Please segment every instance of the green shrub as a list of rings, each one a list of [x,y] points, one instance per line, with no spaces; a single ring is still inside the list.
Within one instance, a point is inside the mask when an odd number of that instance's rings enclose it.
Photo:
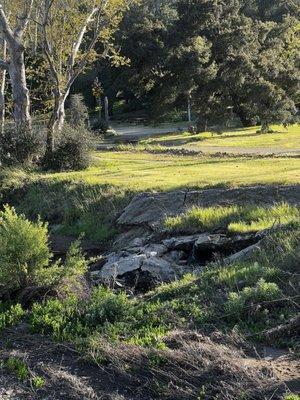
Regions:
[[[11,125],[6,127],[3,134],[0,134],[0,164],[7,166],[27,166],[39,159],[43,152],[44,142],[41,133],[35,129],[30,129],[26,126],[16,127],[15,125]]]
[[[19,380],[23,382],[29,378],[30,373],[27,365],[24,361],[17,357],[10,357],[6,362],[6,366],[8,370],[16,375]]]
[[[279,299],[282,294],[281,290],[276,283],[272,282],[266,282],[262,277],[254,287],[246,287],[240,292],[231,292],[229,293],[227,302],[225,304],[225,310],[229,315],[229,319],[238,319],[249,312],[249,307],[252,308],[254,304],[258,304],[262,302],[271,302],[275,300]]]
[[[69,126],[65,126],[61,134],[53,154],[51,162],[51,169],[59,171],[78,170],[85,169],[90,166],[91,160],[90,151],[91,153],[91,137],[89,132],[83,127],[75,129]]]
[[[62,296],[66,296],[75,291],[81,292],[82,283],[80,279],[84,274],[87,271],[88,263],[81,251],[79,241],[74,241],[71,245],[68,251],[64,263],[60,260],[50,265],[46,268],[40,269],[37,273],[35,282],[40,285],[52,287],[56,288],[57,293]]]
[[[284,400],[300,400],[300,395],[298,394],[288,394],[284,396]]]
[[[47,224],[38,221],[34,223],[26,219],[24,215],[18,215],[12,207],[5,206],[4,211],[0,212],[0,288],[7,291],[23,288],[34,283],[37,275],[41,270],[49,266],[49,262],[51,255],[48,245],[48,235]]]
[[[6,327],[9,326],[14,325],[21,321],[25,314],[25,312],[20,304],[17,304],[8,306],[0,303],[0,331]]]
[[[74,94],[70,96],[70,100],[68,109],[66,111],[66,117],[68,124],[74,128],[83,127],[88,125],[89,118],[88,109],[85,104],[83,96],[80,94]]]
[[[31,385],[36,389],[41,389],[45,384],[45,379],[43,377],[39,376],[36,376],[31,379]]]

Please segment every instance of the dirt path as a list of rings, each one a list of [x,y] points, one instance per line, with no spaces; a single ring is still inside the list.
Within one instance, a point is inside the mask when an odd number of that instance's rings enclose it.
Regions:
[[[155,126],[147,125],[124,124],[116,123],[112,123],[111,126],[114,130],[122,136],[129,136],[131,137],[142,138],[146,136],[152,137],[151,136],[160,134],[164,134],[176,131],[186,131],[188,127],[188,123],[182,122],[184,123],[166,123]]]

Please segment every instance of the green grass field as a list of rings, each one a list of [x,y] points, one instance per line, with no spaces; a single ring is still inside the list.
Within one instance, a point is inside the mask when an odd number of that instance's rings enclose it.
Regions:
[[[154,190],[163,191],[184,188],[200,188],[219,186],[231,187],[235,186],[269,184],[295,184],[300,182],[300,159],[294,158],[258,158],[248,157],[226,158],[187,156],[179,156],[160,154],[150,154],[146,152],[112,152],[94,153],[94,165],[85,171],[58,173],[43,173],[38,172],[26,173],[22,171],[7,170],[0,173],[0,195],[3,203],[8,203],[15,206],[19,212],[23,212],[29,219],[35,219],[39,214],[43,220],[49,221],[53,230],[58,233],[69,234],[78,237],[81,233],[85,233],[87,237],[96,240],[106,241],[115,234],[114,223],[115,218],[137,193]]]
[[[163,155],[143,153],[119,152],[106,152],[102,153],[95,153],[95,159],[94,166],[85,171],[65,173],[44,174],[43,179],[82,181],[89,184],[109,184],[128,188],[139,191],[150,190],[168,190],[183,187],[195,187],[202,188],[207,186],[226,185],[230,186],[239,185],[266,184],[278,183],[282,184],[293,183],[298,183],[300,179],[300,160],[295,158],[219,158]]]
[[[219,148],[228,147],[245,148],[252,149],[256,148],[264,150],[272,149],[277,150],[300,150],[300,125],[295,125],[291,126],[286,129],[282,126],[276,125],[272,127],[274,133],[263,134],[256,132],[260,129],[257,127],[246,128],[226,131],[221,135],[209,132],[193,135],[186,132],[166,135],[141,141],[144,144],[158,144],[172,146],[184,146],[188,148],[200,148],[212,146],[221,147]]]

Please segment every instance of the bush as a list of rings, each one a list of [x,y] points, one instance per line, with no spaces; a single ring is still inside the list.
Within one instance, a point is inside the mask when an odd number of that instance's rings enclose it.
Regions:
[[[52,159],[52,169],[59,171],[74,170],[80,170],[89,167],[91,160],[90,154],[91,146],[91,140],[90,133],[86,129],[82,127],[76,130],[69,126],[65,126],[61,134],[57,145],[54,151]]]
[[[70,102],[69,107],[66,112],[67,121],[69,125],[75,128],[78,127],[88,126],[89,122],[89,118],[88,109],[85,104],[84,101],[83,96],[80,94],[75,94],[70,97]]]
[[[50,263],[52,255],[48,246],[48,233],[47,224],[38,221],[34,223],[26,219],[24,215],[18,215],[13,208],[6,206],[4,210],[0,214],[0,295],[6,293],[11,294],[13,291],[26,288],[30,286],[44,286],[54,288],[62,295],[68,294],[72,290],[81,289],[79,278],[87,271],[87,262],[81,252],[77,241],[71,245],[63,264],[60,259],[54,263]]]
[[[7,166],[27,166],[36,161],[43,154],[43,143],[42,136],[40,133],[25,126],[17,127],[14,124],[5,129],[4,133],[0,135],[0,164]]]
[[[6,206],[0,214],[0,289],[10,292],[10,291],[23,288],[34,283],[38,271],[48,266],[51,255],[48,246],[48,236],[47,225],[39,221],[35,223],[28,221],[24,215],[18,215],[13,208]]]

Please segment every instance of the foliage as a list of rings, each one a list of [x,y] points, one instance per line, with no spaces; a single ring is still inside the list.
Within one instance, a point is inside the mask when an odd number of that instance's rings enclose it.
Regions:
[[[201,327],[213,324],[215,329],[227,330],[232,327],[262,340],[264,331],[285,321],[297,314],[297,306],[294,300],[297,290],[297,274],[293,274],[299,263],[299,225],[274,234],[265,242],[261,251],[254,255],[252,260],[225,267],[213,264],[199,276],[189,275],[173,283],[161,285],[152,292],[136,299],[132,298],[121,292],[117,293],[105,288],[95,288],[90,298],[82,300],[72,296],[62,301],[55,299],[34,305],[31,316],[31,324],[34,330],[52,335],[59,340],[72,340],[85,347],[97,348],[103,336],[112,342],[119,341],[146,346],[162,348],[164,335],[171,329],[180,329],[188,326]],[[288,283],[285,277],[289,276]]]
[[[43,269],[49,266],[49,262],[51,255],[48,246],[48,235],[47,224],[42,223],[40,220],[34,223],[27,220],[24,215],[18,215],[14,209],[6,205],[4,209],[0,214],[0,281],[3,291],[9,291],[23,288],[34,283],[39,272]]]
[[[62,295],[69,294],[70,291],[81,287],[78,278],[83,276],[87,269],[87,263],[79,247],[79,242],[74,242],[70,248],[63,263],[60,259],[52,264],[51,259],[52,255],[49,249],[48,242],[48,225],[40,221],[32,222],[26,219],[24,215],[16,213],[15,209],[5,205],[4,211],[0,212],[0,243],[1,247],[0,252],[0,282],[1,292],[8,293],[31,286],[37,285],[43,287],[55,288]],[[15,306],[0,314],[1,325],[11,324],[22,315],[23,310]]]
[[[112,238],[116,232],[114,225],[115,218],[130,201],[134,192],[121,187],[109,185],[92,185],[82,182],[75,182],[71,180],[49,180],[41,179],[27,185],[26,191],[20,200],[17,192],[14,199],[18,206],[17,209],[26,214],[29,218],[34,219],[39,215],[45,220],[49,221],[53,226],[53,231],[57,234],[71,235],[77,237],[84,235],[86,239],[91,239],[95,241],[106,241]]]
[[[66,119],[68,124],[73,128],[78,128],[83,127],[88,125],[89,119],[88,109],[85,104],[84,101],[83,96],[80,94],[74,94],[69,97],[71,98],[70,99],[69,106],[66,113]]]
[[[51,166],[53,170],[63,171],[68,170],[79,170],[87,168],[91,162],[90,154],[91,146],[91,138],[89,132],[82,126],[76,129],[71,127],[65,126],[61,134],[58,142],[53,153],[52,158]]]
[[[182,231],[213,230],[223,228],[223,230],[227,229],[229,232],[236,233],[258,231],[272,227],[276,225],[282,225],[300,221],[300,216],[298,208],[285,203],[281,203],[270,207],[259,207],[251,205],[239,206],[225,206],[201,208],[202,207],[194,207],[187,211],[181,215],[166,218],[164,224],[167,229],[173,231]]]
[[[55,287],[57,292],[61,296],[66,296],[76,291],[80,292],[81,286],[80,278],[85,274],[87,270],[88,262],[85,258],[80,248],[80,241],[76,241],[71,244],[63,263],[60,259],[45,269],[41,269],[36,275],[36,283],[39,285],[45,285],[48,287]]]
[[[16,357],[10,357],[6,362],[6,366],[10,372],[11,372],[15,373],[18,379],[23,382],[27,380],[28,379],[30,374],[28,368],[27,364],[21,359]]]
[[[10,305],[4,304],[0,302],[0,331],[6,327],[9,326],[18,324],[25,315],[25,312],[20,304]]]
[[[296,394],[288,394],[284,396],[284,400],[298,400],[300,399],[300,395]]]
[[[43,150],[43,142],[41,133],[36,129],[30,129],[25,126],[18,127],[12,124],[12,125],[6,127],[4,131],[0,136],[0,161],[3,166],[28,166],[34,162],[36,162],[42,154]]]
[[[12,356],[10,357],[9,357],[5,363],[6,368],[12,373],[14,373],[18,379],[22,382],[29,381],[32,388],[37,389],[41,389],[45,384],[45,379],[42,377],[37,375],[33,375],[29,368],[29,367],[25,361],[18,357]]]

